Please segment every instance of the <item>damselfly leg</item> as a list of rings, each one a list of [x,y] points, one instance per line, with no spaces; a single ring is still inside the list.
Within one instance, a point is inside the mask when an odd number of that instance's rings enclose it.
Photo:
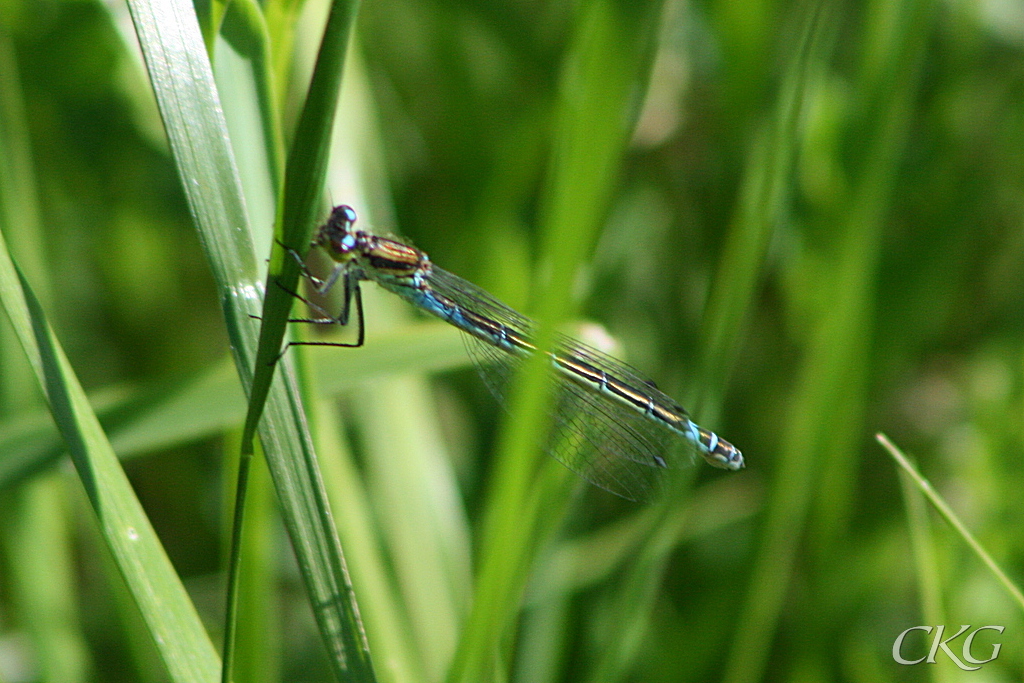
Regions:
[[[278,284],[286,292],[315,311],[321,313],[321,318],[290,318],[288,322],[347,327],[349,322],[353,299],[355,303],[357,327],[357,338],[355,342],[319,341],[308,340],[290,341],[286,343],[281,355],[291,346],[332,346],[346,348],[357,348],[363,346],[365,341],[365,330],[363,306],[359,281],[355,273],[348,269],[345,264],[336,264],[330,276],[324,281],[311,273],[300,255],[294,250],[281,245],[299,263],[302,276],[312,285],[318,294],[327,294],[340,277],[343,283],[343,295],[342,308],[338,315],[333,316],[319,304],[308,299],[297,292],[290,291],[282,285]]]

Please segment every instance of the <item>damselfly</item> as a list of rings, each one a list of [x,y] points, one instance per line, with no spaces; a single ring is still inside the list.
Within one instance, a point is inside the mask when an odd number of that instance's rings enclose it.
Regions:
[[[559,462],[594,484],[633,501],[649,498],[660,480],[661,471],[680,459],[672,444],[681,437],[689,454],[697,453],[713,466],[737,471],[745,465],[739,449],[691,421],[685,410],[630,366],[570,338],[560,335],[550,353],[555,396],[549,451]],[[307,321],[347,324],[353,298],[356,302],[359,330],[358,347],[363,342],[363,312],[359,284],[363,280],[373,281],[429,313],[463,330],[467,348],[489,387],[501,403],[513,370],[537,349],[530,343],[535,324],[472,284],[435,266],[424,252],[399,241],[355,229],[356,214],[349,206],[336,206],[327,222],[320,228],[311,246],[321,246],[336,264],[326,281],[307,275],[322,294],[341,279],[344,286],[344,304],[340,316]]]

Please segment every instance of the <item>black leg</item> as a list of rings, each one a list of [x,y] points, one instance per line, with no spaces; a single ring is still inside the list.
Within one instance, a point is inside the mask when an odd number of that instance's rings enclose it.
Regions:
[[[307,280],[311,282],[318,293],[323,294],[330,290],[343,273],[347,274],[346,263],[336,263],[329,277],[325,280],[313,275],[308,269],[303,259],[297,252],[278,241],[277,243],[291,255],[299,265],[302,274]],[[317,246],[314,242],[312,246]]]
[[[275,239],[276,243],[290,255],[296,261],[299,266],[301,274],[312,283],[319,293],[324,281],[312,274],[308,269],[303,259],[298,252],[285,245],[279,240]]]
[[[355,298],[358,327],[358,336],[356,342],[352,343],[317,341],[291,341],[286,344],[279,355],[269,363],[275,365],[291,346],[333,346],[349,348],[361,347],[365,340],[365,331],[363,307],[359,282],[355,274],[346,267],[348,263],[337,263],[328,279],[324,280],[315,276],[310,272],[301,256],[295,251],[278,240],[277,244],[285,250],[299,265],[301,274],[312,284],[318,293],[323,294],[330,290],[340,276],[344,281],[344,297],[342,309],[337,316],[333,316],[321,306],[307,299],[297,292],[284,287],[280,282],[276,282],[280,288],[323,316],[318,318],[295,318],[287,321],[312,324],[335,324],[343,327],[348,325],[352,299]],[[251,318],[260,319],[260,316],[250,315]]]
[[[297,318],[289,319],[288,322],[295,322],[315,324],[338,324],[342,326],[347,325],[348,310],[348,299],[350,295],[346,292],[346,302],[343,311],[336,317],[332,316],[324,308],[302,296],[297,292],[288,289],[279,282],[275,281],[278,286],[290,295],[322,314],[321,318]]]
[[[287,345],[337,346],[348,348],[357,348],[363,346],[365,339],[365,330],[363,306],[359,281],[353,277],[345,276],[345,303],[341,312],[337,317],[320,319],[308,319],[290,320],[290,322],[325,323],[337,324],[341,326],[347,326],[350,314],[351,302],[354,298],[356,308],[358,332],[356,343],[305,341],[292,341]]]
[[[330,346],[348,348],[357,348],[363,346],[365,339],[365,330],[363,306],[359,281],[349,274],[345,276],[345,303],[341,312],[337,317],[329,317],[321,319],[296,319],[288,322],[296,322],[347,325],[350,312],[351,302],[354,297],[356,307],[358,330],[357,342],[352,343],[317,341],[291,341],[286,344],[279,355],[273,359],[270,364],[276,364],[291,346]],[[323,311],[319,306],[305,302],[313,307]],[[302,297],[297,297],[306,302]]]
[[[342,311],[336,316],[332,316],[324,308],[294,292],[288,292],[293,296],[324,315],[320,318],[310,319],[290,319],[289,322],[298,322],[320,324],[336,324],[343,327],[348,325],[351,301],[354,295],[361,314],[361,297],[357,278],[350,272],[346,272],[344,278],[344,293]]]

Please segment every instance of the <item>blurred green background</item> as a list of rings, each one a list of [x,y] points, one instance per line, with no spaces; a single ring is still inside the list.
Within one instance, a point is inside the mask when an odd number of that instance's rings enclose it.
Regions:
[[[872,437],[882,430],[904,449],[1015,581],[1024,560],[1021,346],[1024,304],[1024,5],[1013,0],[810,2],[665,1],[640,5],[606,2],[363,0],[340,115],[349,152],[329,183],[330,200],[356,204],[367,228],[404,235],[443,266],[525,312],[541,309],[533,283],[542,278],[560,100],[574,84],[565,64],[597,7],[608,7],[637,38],[639,67],[626,92],[628,141],[600,204],[599,233],[580,237],[586,257],[573,281],[577,318],[604,325],[628,360],[745,453],[748,468],[733,475],[698,466],[666,505],[644,508],[581,484],[540,536],[520,617],[499,648],[497,681],[779,681],[1014,680],[1024,667],[1021,609],[955,533],[902,488],[893,462]],[[43,300],[61,341],[109,430],[134,429],[118,447],[136,490],[215,640],[220,635],[225,511],[241,411],[212,415],[238,396],[166,412],[147,412],[226,364],[228,345],[218,298],[163,133],[124,6],[81,0],[6,0],[0,7],[0,200],[4,238]],[[450,337],[438,352],[391,369],[387,352],[365,357],[360,375],[322,407],[370,500],[361,529],[383,559],[384,585],[368,585],[357,557],[347,556],[365,618],[388,593],[416,665],[403,669],[374,658],[380,680],[443,680],[472,597],[473,560],[502,413]],[[4,327],[0,353],[0,681],[165,680],[96,534],[86,501],[24,376],[23,355]],[[328,670],[282,529],[272,521],[263,529],[270,579],[246,598],[263,614],[259,670],[237,680],[327,680]],[[947,660],[910,667],[893,662],[892,641],[907,627],[932,624],[1005,625],[1004,635],[979,635],[975,657],[1003,642],[999,658],[968,675]],[[285,132],[298,112],[325,7],[267,2],[267,16],[296,34],[274,46]],[[445,504],[435,519],[404,519],[374,433],[432,451],[408,484]],[[407,306],[367,291],[367,332],[403,348],[403,329],[420,329]],[[268,253],[273,206],[246,174],[259,165],[235,139],[260,255]],[[239,86],[224,65],[237,58],[222,40],[214,53],[220,87]],[[309,372],[327,371],[347,349],[318,349],[309,356]],[[246,95],[222,93],[234,137]],[[903,652],[923,656],[931,640],[914,635]],[[415,521],[429,525],[429,538],[410,530]]]

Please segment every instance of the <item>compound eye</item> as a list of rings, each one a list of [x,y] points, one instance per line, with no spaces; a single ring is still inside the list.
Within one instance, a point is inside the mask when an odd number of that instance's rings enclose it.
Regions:
[[[340,205],[335,208],[333,212],[336,221],[351,224],[355,223],[357,219],[356,213],[349,205]]]

